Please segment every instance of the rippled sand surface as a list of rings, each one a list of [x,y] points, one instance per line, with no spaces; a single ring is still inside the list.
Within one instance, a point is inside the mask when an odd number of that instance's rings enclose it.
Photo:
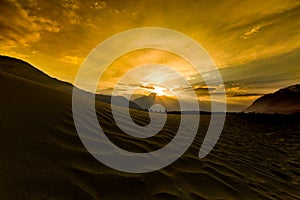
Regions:
[[[158,171],[142,174],[123,173],[112,169],[100,163],[84,148],[75,129],[71,107],[71,95],[60,91],[33,83],[1,72],[0,77],[1,100],[0,117],[0,199],[300,199],[300,125],[297,116],[285,116],[227,115],[224,129],[220,138],[213,151],[202,160],[197,157],[201,144],[210,120],[210,115],[202,115],[197,136],[192,145],[182,157],[169,166]],[[168,115],[167,123],[164,129],[157,135],[148,139],[137,139],[120,132],[112,118],[109,105],[97,102],[96,106],[100,123],[107,135],[114,143],[123,148],[135,152],[143,152],[152,151],[160,148],[172,140],[177,129],[180,115]],[[147,124],[149,121],[147,112],[131,111],[133,117],[137,124]]]

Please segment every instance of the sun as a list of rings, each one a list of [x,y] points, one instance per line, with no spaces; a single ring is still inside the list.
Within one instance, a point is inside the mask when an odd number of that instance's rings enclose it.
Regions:
[[[154,83],[142,83],[141,88],[141,93],[147,95],[155,93],[158,96],[173,96],[172,93],[172,89],[167,88]]]
[[[165,95],[164,89],[165,90],[164,88],[158,86],[154,86],[153,93],[156,93],[156,95],[161,96]]]

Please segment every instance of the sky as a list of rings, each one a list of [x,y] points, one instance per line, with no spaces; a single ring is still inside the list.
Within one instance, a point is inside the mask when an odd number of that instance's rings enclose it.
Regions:
[[[40,0],[0,0],[0,54],[19,58],[28,62],[51,76],[67,82],[73,83],[80,66],[89,53],[100,43],[112,35],[135,28],[148,27],[161,27],[178,31],[194,39],[206,50],[217,66],[222,76],[226,90],[228,106],[230,111],[239,111],[245,108],[261,95],[275,91],[280,88],[295,84],[300,82],[300,1],[296,0],[252,0],[196,1],[192,0],[172,1],[154,1],[150,0],[132,1],[63,0],[44,1]],[[118,58],[108,69],[99,90],[109,93],[122,74],[138,64],[149,62],[157,62],[173,66],[187,77],[198,95],[207,96],[206,87],[200,77],[195,77],[192,70],[185,70],[190,67],[186,61],[170,53],[157,50],[147,50],[131,52]],[[151,83],[139,83],[126,84],[126,88],[133,84],[138,84],[147,92],[151,92]]]

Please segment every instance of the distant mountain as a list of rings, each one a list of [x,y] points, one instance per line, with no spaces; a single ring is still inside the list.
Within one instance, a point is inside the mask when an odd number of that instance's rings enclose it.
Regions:
[[[155,104],[159,104],[163,106],[166,110],[180,110],[180,106],[177,100],[176,99],[165,96],[159,96],[154,93],[152,93],[147,96],[144,96],[133,100],[133,102],[137,104],[139,106],[145,109],[147,109],[149,110],[151,106]],[[158,110],[153,110],[156,111],[160,111]]]
[[[142,108],[135,103],[131,101],[127,101],[129,100],[124,97],[120,96],[115,96],[117,104],[116,105],[123,107],[127,107],[129,102],[129,108],[132,108],[138,110],[143,110],[143,108]],[[111,100],[112,96],[109,95],[97,94],[95,97],[96,100],[101,101],[106,103],[111,104]]]
[[[267,94],[259,98],[255,101],[245,110],[243,111],[247,112],[266,113],[270,113],[270,114],[274,113],[287,114],[293,113],[300,112],[300,84],[295,85],[291,86],[284,88],[283,88],[273,93],[269,94]]]
[[[14,58],[6,56],[0,56],[0,72],[19,77],[35,83],[39,84],[56,89],[62,91],[66,92],[71,94],[73,90],[73,85],[69,83],[53,78],[26,62],[19,59]],[[111,96],[107,95],[96,94],[95,97],[96,100],[104,102],[110,104]],[[126,98],[118,96],[118,106],[122,106],[123,107],[128,105],[128,101]],[[143,110],[139,106],[134,103],[130,101],[129,102],[129,107],[134,109]]]
[[[161,96],[156,95],[158,94],[152,93],[147,96],[143,96],[138,98],[133,99],[132,101],[138,105],[140,107],[144,109],[148,109],[149,110],[152,105],[155,104],[159,104],[164,107],[167,111],[179,111],[181,110],[180,105],[178,101],[175,97]],[[210,103],[208,102],[198,102],[201,111],[210,111]],[[188,108],[187,110],[199,110],[196,108],[192,107],[192,105],[189,101],[188,99],[182,101],[186,104]],[[152,110],[155,111],[160,111],[158,110]]]

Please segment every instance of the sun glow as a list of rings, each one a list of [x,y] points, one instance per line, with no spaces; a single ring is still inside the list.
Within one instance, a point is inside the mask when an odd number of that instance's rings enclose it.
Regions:
[[[155,86],[153,90],[153,93],[156,93],[156,95],[161,96],[163,96],[167,94],[163,91],[166,89],[158,86]]]

